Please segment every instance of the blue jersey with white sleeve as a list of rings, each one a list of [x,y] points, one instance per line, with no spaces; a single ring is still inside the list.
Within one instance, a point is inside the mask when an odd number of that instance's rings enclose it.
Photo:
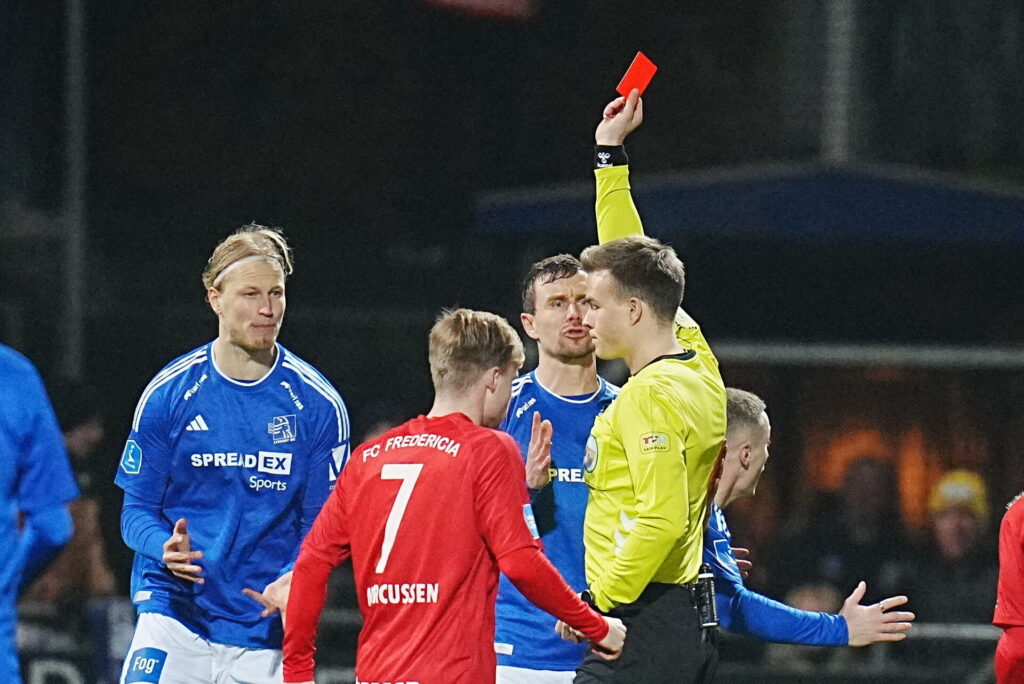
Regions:
[[[705,536],[703,553],[704,561],[711,565],[714,578],[719,621],[724,629],[771,642],[823,646],[845,646],[848,642],[848,631],[845,619],[838,615],[796,609],[745,588],[733,551],[731,535],[722,510],[714,503]]]
[[[229,378],[216,367],[212,342],[170,362],[145,388],[136,408],[115,481],[126,492],[121,531],[136,553],[131,580],[132,599],[138,611],[159,613],[176,619],[198,635],[216,643],[252,648],[281,648],[282,629],[279,617],[260,618],[261,606],[241,592],[246,587],[261,591],[292,563],[302,540],[332,488],[349,452],[349,422],[346,408],[335,388],[315,369],[279,344],[274,366],[263,378],[249,383]],[[186,518],[192,550],[202,550],[203,585],[175,578],[162,562],[162,547],[178,518]],[[137,508],[146,515],[138,519],[132,517]]]
[[[594,420],[617,396],[619,389],[599,377],[599,388],[591,394],[575,397],[560,396],[543,387],[532,371],[514,380],[509,408],[501,427],[516,440],[525,459],[531,435],[533,414],[537,412],[552,423],[551,484],[532,496],[532,506],[547,557],[574,590],[581,591],[587,587],[584,568],[583,525],[589,492],[583,480],[583,459]],[[562,640],[554,631],[555,619],[528,601],[503,574],[500,578],[496,607],[496,627],[495,648],[499,665],[538,670],[570,671],[576,669],[586,653],[588,646]]]

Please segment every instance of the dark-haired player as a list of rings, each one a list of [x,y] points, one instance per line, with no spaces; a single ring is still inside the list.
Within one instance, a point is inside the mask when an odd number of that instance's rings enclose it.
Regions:
[[[581,324],[586,310],[585,276],[576,257],[563,254],[544,259],[531,266],[523,282],[521,323],[526,334],[537,342],[539,362],[535,370],[518,377],[512,385],[512,400],[500,427],[514,437],[526,461],[527,480],[546,556],[576,591],[585,590],[583,527],[588,491],[583,479],[582,457],[593,422],[618,394],[618,388],[598,376],[590,332]],[[553,631],[551,617],[524,597],[505,576],[501,577],[496,607],[497,621],[495,644],[498,659],[497,684],[558,684],[572,681],[576,669],[588,650],[585,645],[563,640]],[[554,426],[553,441],[548,426]]]

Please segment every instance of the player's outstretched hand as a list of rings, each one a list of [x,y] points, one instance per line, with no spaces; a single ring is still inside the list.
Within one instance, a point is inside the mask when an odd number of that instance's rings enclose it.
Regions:
[[[289,571],[266,586],[262,593],[250,588],[243,588],[242,592],[265,608],[261,613],[261,617],[267,618],[280,610],[282,621],[284,623],[293,572]]]
[[[749,549],[741,547],[730,547],[738,567],[742,578],[746,579],[748,577],[753,565],[749,559],[750,557],[750,553]]]
[[[527,485],[530,489],[537,490],[544,488],[550,483],[551,448],[553,428],[550,420],[542,420],[540,413],[535,411],[532,418],[531,437],[527,453],[526,466]]]
[[[203,584],[204,580],[200,575],[202,568],[194,562],[204,557],[202,551],[191,551],[190,536],[187,530],[187,519],[181,518],[175,524],[172,535],[163,545],[163,563],[176,577],[194,583]]]
[[[622,145],[626,138],[643,122],[643,104],[638,89],[633,89],[627,98],[619,97],[608,104],[603,111],[602,121],[598,124],[595,134],[595,141],[597,145],[608,146],[615,146]]]
[[[878,603],[870,605],[859,605],[866,592],[866,583],[861,581],[844,603],[840,614],[846,619],[849,636],[848,645],[858,647],[882,641],[900,641],[905,639],[915,617],[914,613],[904,611],[886,612],[894,608],[905,604],[909,599],[905,596],[888,597]]]

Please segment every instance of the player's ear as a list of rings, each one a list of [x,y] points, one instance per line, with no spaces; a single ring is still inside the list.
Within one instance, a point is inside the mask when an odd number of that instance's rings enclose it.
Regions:
[[[635,297],[629,299],[627,312],[629,316],[631,324],[635,325],[641,320],[644,310],[643,302],[639,299]]]
[[[498,384],[498,380],[501,375],[502,369],[496,366],[489,369],[485,372],[486,388],[489,392],[495,392]]]
[[[220,291],[213,287],[207,289],[207,300],[213,312],[219,316],[222,312],[222,308],[220,300]]]
[[[740,445],[738,453],[740,463],[744,469],[748,469],[750,467],[752,460],[751,449],[751,445],[749,442],[745,442]]]
[[[523,329],[527,336],[534,340],[538,339],[538,337],[534,323],[534,318],[533,314],[525,313],[520,313],[520,319]]]

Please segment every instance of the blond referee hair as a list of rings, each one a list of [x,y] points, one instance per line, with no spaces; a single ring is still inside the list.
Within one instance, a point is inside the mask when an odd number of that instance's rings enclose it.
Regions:
[[[230,267],[244,259],[255,257],[263,257],[268,261],[277,264],[286,278],[294,271],[292,252],[279,228],[273,228],[251,223],[241,227],[217,245],[207,263],[202,275],[203,286],[208,290],[212,288],[219,289],[220,282]]]
[[[433,384],[436,392],[454,392],[466,390],[478,379],[480,373],[495,367],[503,370],[514,364],[518,369],[525,360],[522,343],[516,332],[505,319],[492,313],[461,308],[443,311],[429,333],[429,362]]]

